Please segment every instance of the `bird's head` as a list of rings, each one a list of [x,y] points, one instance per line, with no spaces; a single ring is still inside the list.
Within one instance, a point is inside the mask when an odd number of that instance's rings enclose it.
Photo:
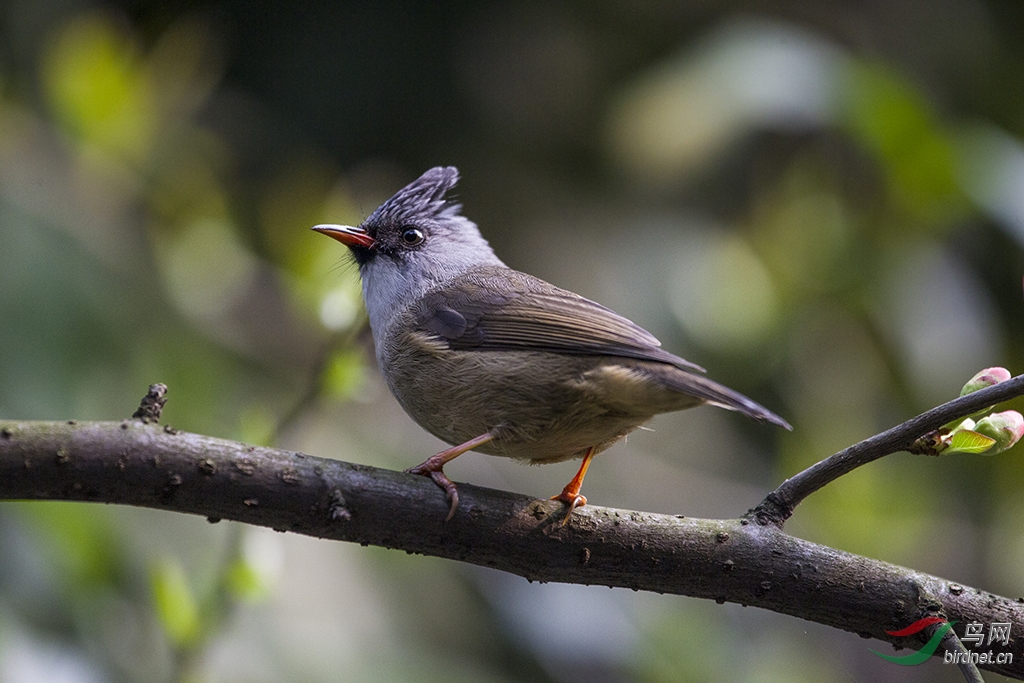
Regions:
[[[373,325],[374,318],[414,300],[430,289],[474,267],[485,265],[503,265],[473,222],[461,215],[461,205],[447,199],[446,195],[458,182],[458,170],[454,167],[434,167],[381,204],[360,226],[316,225],[313,229],[348,246],[360,268],[367,308]]]

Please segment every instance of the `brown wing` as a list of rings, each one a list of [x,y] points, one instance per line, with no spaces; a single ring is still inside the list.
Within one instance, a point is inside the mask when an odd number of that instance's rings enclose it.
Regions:
[[[704,372],[703,368],[661,349],[659,341],[647,331],[605,307],[527,274],[501,267],[484,267],[472,271],[446,283],[443,289],[426,294],[415,306],[417,326],[444,339],[455,349],[506,350],[543,350],[576,355],[608,355],[664,362],[686,370]]]

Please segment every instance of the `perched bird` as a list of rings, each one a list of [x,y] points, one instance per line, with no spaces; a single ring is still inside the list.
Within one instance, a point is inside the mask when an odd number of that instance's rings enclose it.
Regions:
[[[382,204],[360,226],[318,225],[312,228],[348,246],[358,265],[379,367],[393,395],[418,425],[453,446],[406,471],[430,477],[448,494],[451,520],[458,506],[457,488],[442,471],[445,464],[469,450],[545,464],[582,457],[580,470],[556,498],[569,506],[564,523],[576,507],[587,504],[579,489],[592,458],[656,415],[709,403],[790,429],[788,422],[752,400],[699,374],[704,369],[662,349],[655,336],[604,306],[509,267],[498,258],[473,222],[461,215],[461,205],[445,199],[459,178],[455,167],[434,167]]]

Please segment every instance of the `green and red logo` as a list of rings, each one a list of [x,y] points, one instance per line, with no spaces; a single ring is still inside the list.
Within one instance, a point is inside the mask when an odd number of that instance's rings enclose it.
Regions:
[[[932,625],[942,623],[941,627],[937,629],[926,644],[919,650],[909,655],[901,656],[888,655],[872,650],[878,656],[893,663],[907,666],[920,664],[928,660],[938,648],[942,639],[956,622],[950,622],[940,617],[933,616],[923,618],[902,629],[893,631],[886,631],[890,636],[905,637],[913,635]]]
[[[960,641],[954,646],[946,647],[942,657],[943,664],[1006,665],[1013,664],[1014,652],[992,650],[990,646],[995,645],[1001,649],[1010,649],[1010,630],[1014,625],[1009,622],[993,622],[988,625],[987,632],[984,624],[977,622],[967,622],[964,626],[964,635],[958,637],[952,633],[952,639]],[[871,650],[887,661],[906,667],[922,664],[932,656],[956,622],[949,622],[940,616],[927,616],[898,631],[886,631],[889,635],[904,638],[923,631],[929,627],[941,624],[921,649],[911,654],[897,656]],[[973,649],[966,649],[969,644]],[[982,649],[987,644],[989,649]]]
[[[947,647],[942,658],[943,663],[960,665],[967,663],[986,665],[991,664],[1003,665],[1012,664],[1014,653],[990,649],[982,650],[983,646],[997,645],[1006,648],[1010,648],[1010,638],[1011,622],[992,622],[988,624],[987,633],[985,624],[973,621],[965,622],[963,635],[959,636],[959,644],[955,647]],[[902,637],[912,636],[931,626],[941,624],[922,648],[910,655],[900,656],[887,655],[873,650],[874,654],[892,663],[908,666],[921,664],[933,656],[943,640],[956,622],[951,622],[942,617],[930,616],[919,620],[903,629],[885,632],[891,636]],[[966,650],[967,645],[971,646],[973,650]],[[957,639],[955,632],[952,639]]]

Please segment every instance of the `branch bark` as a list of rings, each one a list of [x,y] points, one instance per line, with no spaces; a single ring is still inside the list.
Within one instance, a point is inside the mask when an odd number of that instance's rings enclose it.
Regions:
[[[128,419],[121,423],[31,422],[0,421],[0,499],[72,500],[136,505],[243,522],[317,537],[384,546],[496,568],[531,580],[604,585],[691,596],[760,607],[908,647],[919,648],[923,641],[886,635],[924,616],[937,614],[959,622],[1011,622],[1010,663],[982,667],[1024,680],[1024,598],[1012,600],[916,571],[794,538],[775,525],[748,520],[693,519],[591,506],[578,510],[563,528],[563,505],[465,484],[460,485],[461,504],[453,520],[444,522],[448,504],[431,480],[412,475],[192,434]]]

